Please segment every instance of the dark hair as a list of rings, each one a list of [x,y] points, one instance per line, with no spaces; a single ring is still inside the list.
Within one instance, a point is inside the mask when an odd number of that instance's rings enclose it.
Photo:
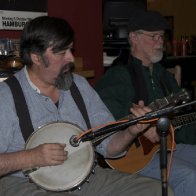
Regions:
[[[21,35],[20,46],[20,55],[22,60],[24,64],[28,66],[32,66],[32,62],[30,57],[30,53],[40,54],[41,55],[45,52],[47,48],[52,47],[53,52],[57,52],[62,50],[66,48],[74,39],[74,32],[72,28],[65,20],[58,18],[46,16],[42,16],[31,20],[25,25],[22,36]]]

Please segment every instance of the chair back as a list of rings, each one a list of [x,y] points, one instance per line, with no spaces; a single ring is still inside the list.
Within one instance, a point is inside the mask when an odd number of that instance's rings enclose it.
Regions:
[[[181,69],[180,65],[176,65],[176,66],[171,68],[167,68],[168,71],[174,75],[174,77],[176,80],[179,86],[181,86]]]

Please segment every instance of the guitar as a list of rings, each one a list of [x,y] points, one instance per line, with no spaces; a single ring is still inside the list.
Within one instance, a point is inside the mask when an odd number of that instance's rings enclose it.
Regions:
[[[106,159],[106,163],[112,168],[114,168],[120,171],[126,172],[133,173],[139,172],[141,170],[148,164],[149,164],[153,157],[159,150],[160,146],[159,143],[153,143],[145,137],[143,136],[138,136],[136,144],[134,141],[131,145],[127,153],[124,157],[116,159]],[[159,108],[159,109],[169,105],[175,105],[181,101],[185,101],[190,99],[189,95],[188,94],[185,89],[182,89],[182,90],[175,94],[171,94],[171,95],[162,99],[159,99],[149,105],[150,108],[155,110]],[[190,124],[196,121],[196,112],[184,115],[174,117],[174,118],[171,122],[171,123],[175,128],[176,129],[184,125]],[[172,144],[171,141],[171,136],[169,133],[167,136],[167,141],[168,149],[170,149]],[[133,118],[131,117],[133,116],[129,115],[122,119],[128,119]]]
[[[139,143],[137,143],[137,145],[133,143],[130,147],[127,153],[124,157],[117,159],[106,159],[107,164],[112,168],[116,169],[120,171],[131,173],[135,173],[141,171],[146,166],[150,163],[150,162],[154,156],[159,150],[160,146],[159,143],[153,143],[145,137],[141,135],[138,139]],[[174,117],[175,118],[171,120],[171,124],[173,125],[174,129],[176,129],[189,124],[196,122],[196,112],[192,113]],[[171,136],[169,133],[167,136],[167,140],[168,150],[171,149]]]

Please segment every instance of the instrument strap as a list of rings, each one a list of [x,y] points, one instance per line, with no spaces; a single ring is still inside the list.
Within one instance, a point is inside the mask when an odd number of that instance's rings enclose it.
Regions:
[[[30,116],[28,108],[22,89],[20,84],[16,77],[14,75],[5,80],[5,81],[8,85],[9,86],[12,93],[16,109],[17,114],[19,119],[20,128],[25,141],[27,141],[28,138],[34,130]],[[85,104],[80,92],[78,88],[74,82],[73,82],[70,89],[71,93],[72,96],[84,119],[89,130],[91,128],[90,121],[87,112]]]
[[[19,83],[19,82],[15,76],[12,76],[5,80],[5,81],[8,85],[9,86],[12,93],[16,109],[17,114],[19,119],[19,122],[22,134],[25,141],[27,141],[28,138],[34,130],[30,116],[28,109],[28,108],[23,92],[20,84]]]
[[[88,129],[92,128],[91,127],[91,126],[89,118],[85,104],[81,94],[77,86],[73,81],[70,89],[71,93],[71,94],[75,102],[83,117],[86,123]]]
[[[30,116],[27,104],[22,90],[21,86],[19,82],[15,76],[12,76],[5,80],[5,81],[8,85],[10,88],[13,95],[14,102],[15,104],[16,110],[19,120],[19,122],[22,134],[25,141],[26,141],[34,130]],[[84,119],[86,123],[88,129],[92,128],[91,127],[90,121],[89,118],[85,104],[81,94],[77,86],[73,81],[72,84],[70,88],[71,94],[74,100]],[[97,153],[96,152],[97,159],[100,166],[109,168],[103,157]]]

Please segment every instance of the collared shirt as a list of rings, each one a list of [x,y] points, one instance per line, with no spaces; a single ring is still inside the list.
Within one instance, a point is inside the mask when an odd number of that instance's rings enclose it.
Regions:
[[[40,94],[41,92],[39,88],[31,82],[29,75],[27,71],[27,67],[25,65],[24,70],[24,72],[29,83],[32,88],[33,89],[38,93]]]
[[[23,68],[23,69],[16,73],[15,75],[19,81],[23,91],[28,107],[32,123],[35,131],[36,130],[43,125],[59,121],[64,121],[69,123],[74,124],[80,127],[82,131],[88,129],[82,115],[78,109],[77,106],[70,93],[70,90],[65,91],[61,90],[60,92],[59,105],[57,109],[54,102],[48,97],[44,95],[35,88],[29,80],[28,73],[24,70],[27,68]],[[19,122],[11,92],[9,88],[5,82],[0,82],[0,125],[0,153],[5,153],[19,151],[24,149],[25,143],[20,129]],[[90,121],[92,127],[105,124],[107,122],[113,122],[114,118],[108,110],[92,87],[88,83],[85,78],[78,75],[74,74],[74,81],[78,87],[84,100],[86,106]],[[106,154],[106,148],[107,144],[110,140],[110,137],[101,143],[97,148],[97,151],[105,156]]]

